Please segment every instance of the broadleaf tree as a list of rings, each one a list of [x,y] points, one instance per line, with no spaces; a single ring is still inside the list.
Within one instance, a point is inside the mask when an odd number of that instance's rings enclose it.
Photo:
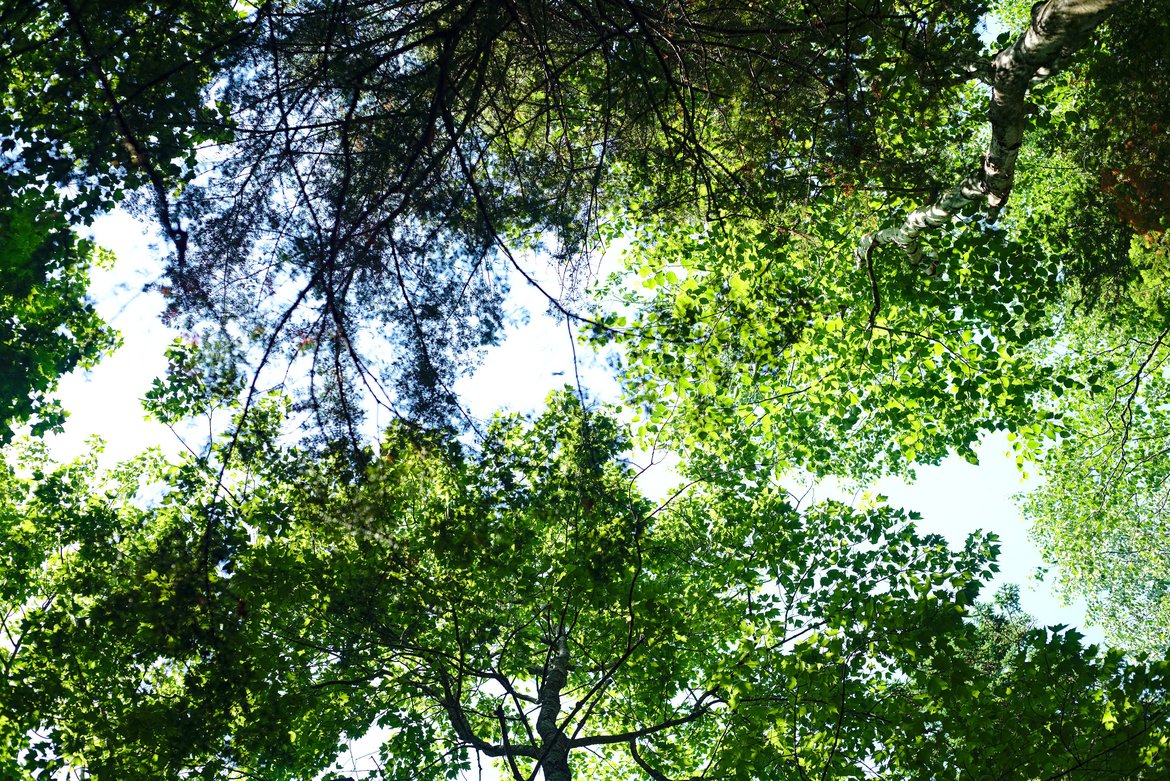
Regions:
[[[929,147],[949,144],[956,130],[991,124],[977,169],[924,207],[860,175],[833,198],[822,197],[795,210],[804,219],[798,228],[751,220],[678,222],[637,215],[627,274],[611,286],[620,310],[594,330],[599,339],[625,343],[633,397],[647,410],[651,436],[664,428],[673,445],[710,451],[707,434],[731,428],[737,435],[723,439],[729,458],[760,457],[768,462],[860,477],[907,470],[915,463],[935,463],[952,451],[973,459],[972,447],[984,433],[1010,428],[1021,440],[1022,457],[1035,456],[1056,433],[1060,416],[1039,402],[1079,381],[1055,372],[1043,355],[1053,331],[1051,315],[1064,296],[1060,258],[1014,241],[1011,234],[990,225],[1007,203],[1026,124],[1028,87],[1057,73],[1109,10],[1110,3],[1054,2],[1036,6],[1024,34],[986,59],[962,59],[965,69],[988,82],[991,94],[957,88],[953,124],[888,129],[895,139],[910,135]],[[945,157],[932,173],[942,178],[954,169],[955,160]],[[869,83],[880,91],[885,85],[880,68]],[[646,293],[629,292],[636,272]]]
[[[798,778],[963,778],[995,762],[1028,777],[1102,778],[1103,768],[1126,769],[1129,778],[1156,778],[1165,768],[1164,663],[1124,662],[1083,647],[1071,633],[1028,633],[1012,641],[1019,661],[982,694],[981,634],[964,621],[994,564],[995,540],[974,534],[960,550],[916,533],[906,513],[887,507],[799,506],[781,490],[762,486],[754,493],[698,488],[660,507],[636,494],[616,423],[563,393],[536,420],[498,417],[478,450],[470,451],[445,433],[394,426],[364,473],[277,444],[283,405],[267,401],[238,440],[235,468],[220,480],[213,455],[170,464],[155,453],[103,474],[92,457],[62,468],[47,467],[37,445],[25,456],[24,472],[5,475],[4,661],[8,693],[0,714],[8,774],[20,778],[72,770],[103,778],[302,778],[330,770],[347,742],[378,726],[382,744],[373,777],[454,778],[479,754],[508,778]],[[963,717],[982,702],[1003,708],[1005,682],[1023,695],[1030,740],[1019,746],[1016,723]]]
[[[1093,428],[1128,432],[1105,458],[1153,465],[1112,496],[1157,501],[1161,346],[1095,367],[1065,349],[1087,324],[1076,305],[1132,299],[1138,312],[1162,313],[1157,167],[1102,153],[1111,173],[1092,185],[1099,146],[1160,149],[1154,124],[1109,125],[1110,99],[1078,84],[1081,50],[1114,3],[1060,0],[1035,5],[995,47],[979,38],[983,3],[548,3],[475,0],[437,5],[369,0],[239,2],[0,2],[0,75],[8,82],[0,133],[13,237],[4,250],[8,324],[33,323],[23,300],[49,307],[37,341],[22,334],[13,344],[12,420],[59,421],[46,396],[61,372],[89,361],[109,338],[82,299],[78,234],[126,194],[157,221],[172,249],[160,287],[189,334],[169,352],[172,372],[147,395],[151,413],[169,422],[241,403],[231,432],[173,464],[154,453],[105,473],[93,457],[56,470],[37,443],[4,475],[2,596],[6,695],[0,710],[8,775],[301,778],[328,771],[347,741],[383,729],[382,775],[452,778],[482,755],[511,777],[790,778],[968,778],[991,767],[1028,778],[1157,778],[1166,774],[1165,664],[1082,647],[1074,632],[1015,630],[974,602],[993,564],[993,541],[975,536],[961,552],[915,533],[905,514],[887,507],[798,506],[772,481],[786,467],[861,478],[965,454],[984,432],[1011,429],[1022,461],[1045,456],[1059,477],[1033,506],[1058,558],[1081,549],[1090,505],[1070,500],[1095,486]],[[693,486],[659,508],[634,491],[617,425],[562,396],[534,423],[499,417],[473,449],[442,426],[460,415],[451,383],[501,331],[507,265],[533,283],[527,250],[547,251],[570,278],[602,238],[628,238],[643,292],[615,282],[619,311],[586,316],[549,290],[552,308],[626,345],[628,379],[647,441],[680,449]],[[308,369],[285,383],[318,435],[299,450],[280,443],[290,407],[262,392],[278,360]],[[361,441],[359,420],[373,402],[400,416],[379,449]],[[1093,251],[1084,236],[1116,234],[1116,218],[1136,234],[1124,259]],[[1126,562],[1142,586],[1114,615],[1157,601],[1165,579]],[[1116,345],[1141,346],[1149,326],[1115,306]],[[1114,534],[1129,546],[1157,522],[1157,511]],[[1075,161],[1066,177],[1027,169],[1044,158]],[[1112,34],[1132,62],[1133,15]],[[1106,54],[1094,53],[1087,70],[1116,85]],[[1083,583],[1118,595],[1118,570]],[[1071,261],[1059,251],[1064,235],[1080,236]],[[1026,716],[1009,723],[995,716],[1023,704]],[[987,634],[1007,633],[1010,657]]]
[[[1055,336],[1048,344],[1051,366],[1081,381],[1061,398],[1049,397],[1044,406],[1063,417],[1060,439],[1049,448],[1039,469],[1044,485],[1024,502],[1025,515],[1053,568],[1053,579],[1066,595],[1085,597],[1092,619],[1103,626],[1110,641],[1135,650],[1164,653],[1170,630],[1165,606],[1170,595],[1162,548],[1166,438],[1164,401],[1166,227],[1170,212],[1163,183],[1168,178],[1164,128],[1170,117],[1165,88],[1170,66],[1165,56],[1170,28],[1164,18],[1150,19],[1128,5],[1117,10],[1106,29],[1104,40],[1075,72],[1076,80],[1055,91],[1052,113],[1043,119],[1037,151],[1047,159],[1027,167],[1031,181],[1024,182],[1026,205],[1012,218],[1012,227],[1025,243],[1061,257],[1069,294],[1053,316]]]
[[[66,413],[52,397],[61,376],[74,369],[92,367],[101,355],[115,345],[118,337],[97,314],[87,295],[90,267],[101,255],[92,242],[78,238],[58,211],[54,200],[27,194],[4,193],[0,195],[0,311],[5,316],[0,323],[0,444],[9,443],[19,427],[29,423],[34,435],[61,428]]]
[[[912,474],[914,463],[936,463],[953,452],[973,460],[973,446],[986,434],[1007,429],[1022,470],[1041,470],[1049,486],[1025,505],[1067,595],[1085,595],[1114,642],[1162,654],[1165,648],[1164,604],[1168,594],[1159,540],[1165,444],[1159,386],[1163,352],[1166,200],[1157,183],[1165,158],[1157,129],[1165,124],[1165,25],[1127,7],[1105,21],[1103,43],[1093,45],[1084,33],[1102,20],[1103,4],[1003,5],[1003,10],[1028,28],[1023,36],[1002,35],[992,56],[967,62],[991,92],[957,91],[958,106],[944,123],[877,128],[892,138],[946,139],[990,125],[967,161],[979,160],[973,173],[963,173],[954,154],[941,156],[934,179],[959,183],[925,205],[861,180],[801,205],[799,229],[755,220],[662,220],[637,212],[618,227],[631,239],[625,273],[603,288],[595,338],[624,345],[630,399],[640,408],[645,442],[686,450],[695,475],[738,475],[734,465],[760,463],[864,479],[890,472]],[[1136,62],[1148,63],[1144,78],[1135,78]]]
[[[1063,437],[1049,449],[1041,471],[1046,481],[1023,501],[1024,514],[1047,559],[1055,566],[1055,582],[1066,595],[1085,597],[1090,618],[1103,625],[1111,641],[1122,647],[1163,654],[1170,639],[1170,573],[1167,569],[1165,512],[1168,474],[1165,365],[1167,326],[1108,323],[1100,312],[1068,334],[1063,361],[1091,378],[1091,384],[1071,390]]]
[[[167,234],[182,243],[185,238],[172,204],[172,190],[195,175],[197,145],[222,136],[222,129],[209,129],[206,118],[217,113],[205,105],[203,91],[210,73],[201,57],[210,37],[226,43],[238,19],[225,2],[118,2],[24,0],[0,3],[0,201],[0,425],[0,442],[10,441],[15,426],[31,422],[36,433],[59,427],[65,415],[51,398],[61,374],[89,366],[115,342],[112,332],[99,320],[86,296],[90,266],[99,256],[87,233],[93,220],[141,188]]]

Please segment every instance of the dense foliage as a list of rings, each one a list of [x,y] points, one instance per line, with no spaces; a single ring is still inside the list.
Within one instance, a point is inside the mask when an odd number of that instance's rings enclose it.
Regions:
[[[855,204],[842,200],[808,208],[809,226],[800,235],[780,236],[762,225],[665,228],[634,244],[631,267],[641,285],[619,277],[611,284],[628,314],[611,316],[595,333],[601,340],[615,338],[626,347],[628,381],[647,418],[643,431],[704,461],[761,463],[857,477],[907,470],[913,463],[935,463],[954,450],[973,459],[972,447],[982,433],[1007,427],[1036,441],[1052,429],[1051,416],[1037,415],[1035,398],[1062,381],[1029,347],[1049,333],[1044,306],[1055,293],[1055,272],[1025,260],[1027,251],[999,231],[961,234],[938,251],[929,274],[891,254],[859,269],[855,253],[856,223],[867,220]]]
[[[887,507],[798,506],[779,490],[763,487],[751,495],[701,488],[658,508],[636,493],[614,421],[561,394],[537,420],[497,417],[475,453],[437,432],[392,428],[365,473],[350,473],[318,454],[277,446],[282,406],[270,400],[237,436],[235,466],[220,474],[226,444],[171,465],[152,453],[103,473],[93,457],[51,468],[36,445],[5,478],[3,509],[6,697],[0,716],[9,776],[81,767],[101,778],[218,777],[304,778],[328,769],[346,740],[380,729],[383,777],[452,778],[479,752],[519,780],[540,766],[545,778],[797,777],[966,778],[963,768],[1001,766],[1031,777],[1136,778],[1165,760],[1164,664],[1140,664],[1082,647],[1074,634],[1006,629],[985,609],[965,624],[982,580],[994,569],[995,542],[975,535],[957,552],[938,537],[919,537],[905,514]],[[1000,711],[1008,701],[1023,705],[1028,720],[1006,721],[971,714]]]
[[[218,3],[154,3],[71,0],[67,2],[7,2],[0,5],[0,145],[0,312],[0,443],[12,438],[11,426],[33,420],[36,432],[60,426],[65,416],[49,399],[61,374],[92,364],[114,339],[86,300],[88,273],[96,248],[82,237],[92,220],[140,187],[148,187],[165,229],[176,239],[183,239],[169,205],[170,191],[193,175],[198,144],[216,135],[205,130],[205,117],[216,114],[205,106],[202,92],[210,69],[188,58],[207,47],[209,34],[230,31],[235,17]]]
[[[744,466],[761,465],[866,479],[886,473],[912,474],[914,465],[937,463],[951,453],[973,459],[972,446],[987,432],[1008,429],[1021,468],[1040,471],[1047,485],[1027,503],[1027,513],[1066,594],[1085,596],[1114,643],[1163,654],[1167,636],[1164,528],[1166,445],[1164,428],[1165,240],[1166,203],[1153,183],[1161,181],[1164,98],[1164,26],[1129,8],[1110,20],[1101,43],[1087,51],[1084,62],[1040,84],[1030,93],[1032,122],[1008,208],[992,226],[971,207],[920,236],[922,255],[859,242],[860,234],[901,226],[917,204],[885,189],[841,192],[800,205],[800,228],[786,230],[758,220],[679,222],[636,212],[623,226],[632,236],[624,271],[603,290],[595,339],[625,346],[625,375],[646,439],[687,452],[693,474],[737,476]],[[947,124],[916,124],[907,116],[898,127],[940,144],[973,121],[984,98],[961,92]],[[1028,9],[1007,7],[1004,11],[1026,20]],[[1139,59],[1149,78],[1135,78]],[[940,177],[954,162],[943,156]]]
[[[369,400],[414,419],[446,420],[459,413],[450,386],[477,350],[497,338],[507,265],[530,277],[521,249],[540,246],[560,260],[566,278],[578,274],[616,205],[644,204],[656,213],[723,218],[747,213],[788,227],[800,220],[786,205],[837,188],[870,188],[924,196],[931,191],[936,158],[959,155],[951,140],[916,128],[952,119],[947,109],[955,62],[978,55],[977,2],[886,7],[876,2],[628,3],[459,2],[436,5],[368,0],[265,1],[231,8],[227,2],[4,3],[15,120],[3,129],[26,176],[79,188],[78,209],[109,205],[139,184],[174,249],[165,286],[175,319],[184,314],[251,347],[252,371],[300,358],[312,368],[307,400],[325,429],[352,431]]]
[[[1097,0],[998,5],[1011,30],[992,43],[982,2],[816,2],[276,0],[2,0],[0,17],[0,445],[28,426],[0,471],[0,775],[10,777],[342,779],[339,755],[359,738],[379,743],[371,777],[453,778],[484,761],[511,778],[789,779],[1164,778],[1167,772],[1170,575],[1167,570],[1166,292],[1168,14]],[[168,322],[184,328],[144,408],[170,426],[204,416],[209,439],[175,460],[153,452],[107,470],[94,454],[57,466],[36,437],[64,421],[51,393],[64,372],[90,365],[117,341],[85,297],[89,265],[103,257],[86,235],[96,216],[121,204],[152,217],[170,251],[157,262]],[[803,506],[778,486],[787,470],[862,480],[974,453],[981,436],[1006,429],[1022,465],[1047,477],[1024,506],[1067,594],[1083,594],[1119,649],[1085,647],[1076,632],[1038,628],[1008,593],[980,604],[979,587],[995,569],[996,540],[975,533],[960,551],[915,531],[913,514],[879,504]],[[472,426],[452,385],[502,333],[510,284],[534,284],[541,260],[557,263],[562,289],[541,288],[553,312],[616,346],[638,442],[678,452],[687,484],[662,505],[637,492],[621,422],[566,391],[533,420],[506,415]],[[625,267],[584,303],[586,269],[605,245],[625,246]],[[363,440],[363,418],[377,404],[394,413],[379,445]]]
[[[35,435],[60,427],[66,414],[51,397],[61,376],[74,369],[90,366],[117,341],[86,299],[90,265],[98,253],[92,243],[77,238],[62,215],[53,211],[59,204],[28,194],[0,193],[0,311],[5,315],[0,324],[0,446],[11,441],[17,427],[31,422]]]

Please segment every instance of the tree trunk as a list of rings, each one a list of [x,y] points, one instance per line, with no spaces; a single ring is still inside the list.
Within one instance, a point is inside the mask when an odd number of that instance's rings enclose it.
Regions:
[[[859,260],[864,259],[875,245],[896,244],[916,263],[922,255],[919,238],[922,232],[948,224],[956,213],[968,203],[986,202],[988,221],[994,221],[1008,200],[1013,183],[1015,167],[1026,126],[1027,109],[1025,98],[1031,83],[1046,79],[1058,71],[1070,55],[1083,45],[1088,35],[1121,0],[1049,0],[1034,7],[1031,24],[1017,41],[994,56],[990,62],[989,81],[992,88],[989,111],[992,134],[990,143],[979,168],[931,204],[913,211],[900,226],[869,234],[862,239],[857,250]]]
[[[557,635],[553,653],[540,692],[540,710],[536,724],[537,731],[543,742],[540,763],[545,781],[571,781],[571,772],[568,759],[569,749],[568,738],[560,727],[560,694],[567,681],[569,654],[566,636],[562,633]]]

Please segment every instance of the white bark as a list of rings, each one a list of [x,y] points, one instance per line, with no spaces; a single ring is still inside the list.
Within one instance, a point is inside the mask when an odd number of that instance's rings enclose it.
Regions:
[[[1050,0],[1035,6],[1029,27],[1015,43],[999,52],[989,61],[991,93],[989,112],[991,139],[980,165],[974,172],[931,204],[914,210],[900,226],[868,234],[861,241],[857,251],[858,259],[863,261],[874,245],[895,244],[916,262],[921,260],[920,234],[950,223],[958,211],[969,203],[985,204],[987,221],[994,221],[1010,197],[1019,150],[1022,144],[1027,114],[1025,99],[1029,86],[1056,73],[1069,56],[1083,45],[1088,35],[1121,0]]]

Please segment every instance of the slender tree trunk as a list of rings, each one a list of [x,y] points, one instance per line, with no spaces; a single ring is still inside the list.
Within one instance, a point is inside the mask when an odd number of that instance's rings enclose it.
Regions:
[[[568,759],[569,749],[568,738],[561,729],[559,722],[561,706],[560,694],[567,681],[569,654],[567,640],[564,634],[559,634],[555,642],[554,651],[540,691],[540,710],[536,724],[537,731],[543,742],[540,764],[546,781],[571,781],[571,773]]]
[[[1034,7],[1031,24],[1017,41],[994,56],[987,67],[968,69],[984,74],[992,89],[989,110],[991,140],[980,167],[929,205],[912,211],[902,225],[866,235],[856,251],[864,259],[875,245],[895,244],[916,262],[921,260],[920,234],[947,224],[959,210],[969,203],[986,203],[988,221],[993,221],[1007,202],[1013,185],[1015,166],[1022,143],[1028,111],[1025,98],[1031,84],[1049,77],[1059,70],[1071,55],[1084,44],[1089,34],[1121,0],[1049,0]]]

